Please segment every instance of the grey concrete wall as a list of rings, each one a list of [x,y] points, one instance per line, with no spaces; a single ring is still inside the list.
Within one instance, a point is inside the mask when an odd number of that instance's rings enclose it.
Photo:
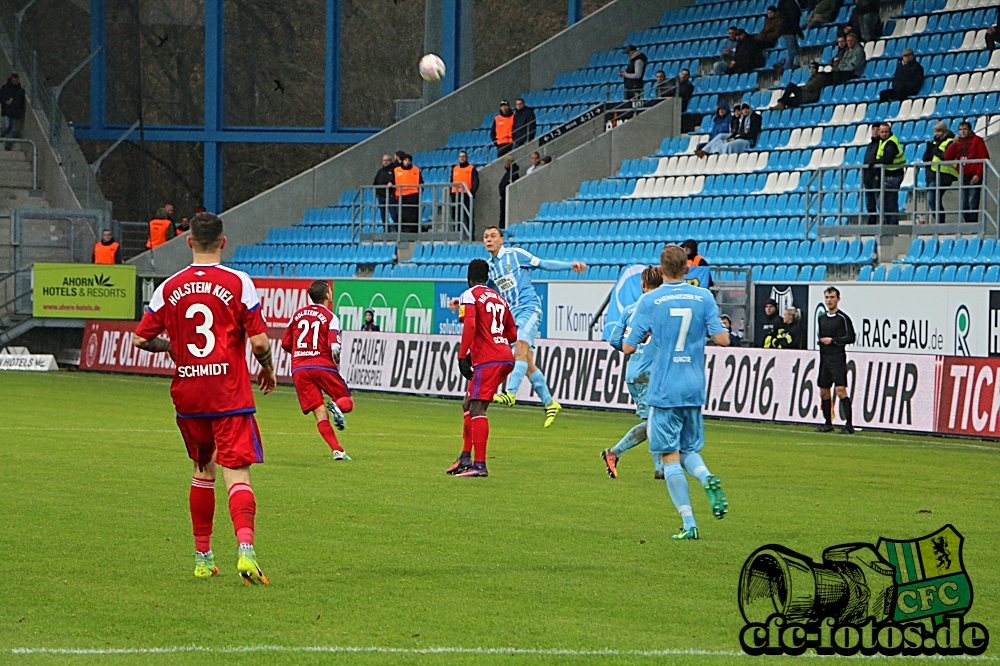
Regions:
[[[509,186],[507,194],[507,224],[515,224],[536,216],[542,204],[547,201],[556,201],[576,195],[582,182],[604,178],[617,172],[625,159],[636,159],[657,151],[664,137],[679,135],[681,126],[681,105],[679,100],[671,97],[651,109],[553,160],[551,164]]]
[[[499,100],[550,86],[559,72],[575,69],[586,65],[592,52],[622,46],[628,31],[644,29],[657,23],[663,11],[688,5],[689,0],[616,0],[531,50],[377,134],[307,171],[223,213],[229,245],[223,256],[229,259],[236,245],[256,243],[264,239],[270,227],[291,225],[301,220],[306,209],[336,204],[342,191],[371,184],[382,154],[402,149],[411,152],[435,149],[446,143],[449,133],[480,126],[486,112],[496,109]],[[156,250],[155,265],[148,251],[131,260],[140,275],[164,275],[179,270],[189,261],[190,254],[183,237],[168,242]]]

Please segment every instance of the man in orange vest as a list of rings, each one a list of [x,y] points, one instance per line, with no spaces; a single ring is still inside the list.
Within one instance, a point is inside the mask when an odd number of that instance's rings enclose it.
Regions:
[[[687,254],[689,267],[700,266],[709,266],[709,263],[698,252],[698,243],[693,239],[689,239],[680,244]],[[709,288],[715,284],[709,275]]]
[[[503,156],[512,150],[514,142],[513,136],[514,122],[514,113],[505,99],[500,102],[500,113],[494,117],[494,121],[490,133],[491,140],[497,149],[497,157]]]
[[[122,263],[121,258],[120,244],[113,239],[112,231],[108,229],[102,230],[102,240],[95,244],[93,252],[93,264],[118,264]]]
[[[419,232],[419,216],[420,190],[417,186],[423,184],[420,168],[412,164],[412,155],[404,154],[401,165],[394,168],[392,184],[396,185],[396,193],[399,213],[396,217],[400,222],[402,233],[415,234]]]
[[[146,248],[153,249],[163,244],[176,235],[173,223],[169,218],[169,212],[164,208],[157,209],[156,216],[149,223],[149,236],[146,243]]]
[[[466,151],[460,151],[458,164],[452,167],[451,182],[456,183],[463,183],[468,192],[464,191],[459,185],[451,187],[452,219],[457,222],[466,223],[470,219],[466,212],[471,210],[472,197],[474,197],[479,187],[479,175],[476,167],[468,162],[468,155]]]

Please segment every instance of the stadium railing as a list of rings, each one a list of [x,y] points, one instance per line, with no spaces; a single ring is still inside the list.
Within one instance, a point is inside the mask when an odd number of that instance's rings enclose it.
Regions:
[[[869,188],[864,187],[864,170],[875,167],[884,175],[885,165],[870,167],[859,165],[821,167],[810,173],[805,192],[806,232],[821,235],[921,235],[966,234],[984,237],[998,237],[998,204],[1000,200],[1000,174],[989,160],[966,160],[968,161],[912,162],[906,165],[899,193],[899,224],[886,224],[884,206],[886,193],[884,177],[879,177],[879,187]],[[980,189],[980,201],[977,209],[963,210],[961,192],[974,186],[963,186],[961,178],[951,186],[942,187],[937,180],[925,181],[925,169],[932,166],[962,168],[975,163],[983,165],[983,179],[976,187]],[[866,211],[866,197],[874,193],[877,203],[877,212]],[[938,204],[938,210],[929,210],[928,197],[932,192]],[[977,215],[977,222],[964,222],[963,215],[972,213]],[[877,224],[867,224],[870,216],[876,217]],[[945,224],[938,222],[938,215],[945,215]]]
[[[433,184],[389,186],[366,186],[355,191],[351,200],[351,242],[374,241],[412,241],[445,240],[472,241],[473,232],[473,197],[464,183],[437,183]],[[403,216],[412,205],[405,204],[401,198],[392,199],[386,195],[401,187],[418,188],[416,232],[404,232]],[[453,196],[452,188],[458,188],[457,196]],[[383,195],[381,201],[377,195]]]

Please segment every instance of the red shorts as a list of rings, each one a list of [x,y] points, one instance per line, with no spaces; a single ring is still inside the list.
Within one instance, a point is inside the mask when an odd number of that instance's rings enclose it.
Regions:
[[[328,395],[334,400],[351,396],[351,392],[339,373],[331,369],[311,368],[303,368],[294,371],[292,376],[301,408],[304,414],[310,413],[317,408],[324,405],[324,393]]]
[[[513,369],[514,364],[505,362],[494,362],[475,367],[468,388],[468,396],[472,400],[492,401],[498,389]]]
[[[177,423],[186,445],[189,457],[203,468],[215,457],[215,462],[223,467],[236,468],[263,462],[263,452],[259,428],[252,413],[217,417],[201,418],[177,418]]]

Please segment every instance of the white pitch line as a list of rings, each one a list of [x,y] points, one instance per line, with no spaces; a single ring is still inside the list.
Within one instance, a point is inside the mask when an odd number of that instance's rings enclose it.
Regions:
[[[190,653],[229,654],[264,653],[384,654],[427,655],[455,654],[488,656],[497,655],[521,656],[620,657],[634,657],[657,658],[676,656],[695,657],[745,657],[744,652],[719,650],[673,649],[625,650],[603,649],[598,650],[550,648],[474,648],[452,647],[400,648],[372,646],[367,647],[341,646],[285,646],[277,645],[210,647],[191,645],[150,648],[17,648],[0,650],[0,654],[26,655],[98,656],[147,655]],[[972,656],[960,655],[956,656],[927,656],[895,657],[899,659],[922,660],[955,660],[993,662],[1000,661],[1000,657],[988,655]],[[800,657],[844,659],[835,655],[819,655],[813,652],[807,652]],[[879,658],[857,655],[849,658],[866,659]]]

